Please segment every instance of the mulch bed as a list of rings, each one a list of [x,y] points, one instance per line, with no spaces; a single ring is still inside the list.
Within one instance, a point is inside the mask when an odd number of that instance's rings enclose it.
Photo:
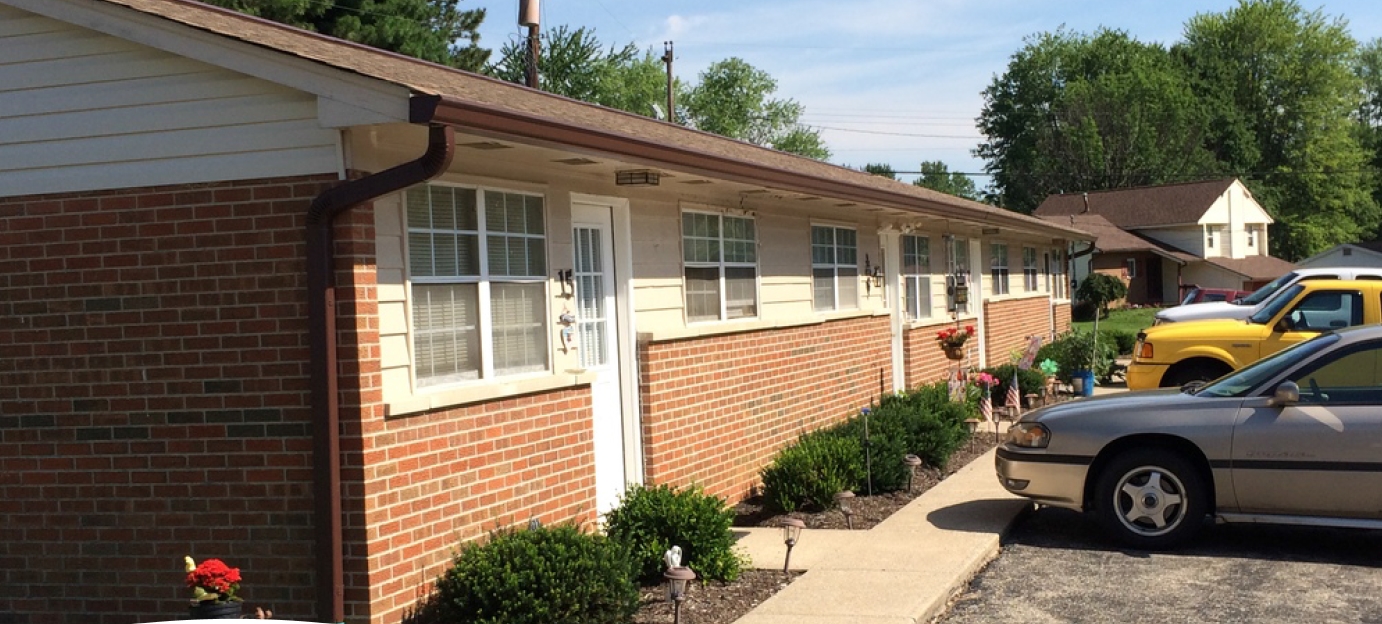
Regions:
[[[733,582],[693,583],[681,608],[681,622],[688,624],[731,624],[798,577],[801,572],[794,572],[789,576],[777,570],[749,569]],[[854,530],[864,530],[873,527],[958,470],[993,448],[996,442],[991,434],[978,434],[955,453],[944,470],[927,466],[917,470],[910,490],[868,496],[863,492],[857,492],[853,504],[852,522]],[[735,505],[735,527],[776,527],[783,517],[799,518],[811,529],[846,529],[846,519],[837,509],[814,513],[798,511],[783,515],[775,514],[767,509],[759,496]],[[642,588],[642,605],[634,621],[638,624],[670,624],[673,620],[673,608],[666,599],[665,584]]]

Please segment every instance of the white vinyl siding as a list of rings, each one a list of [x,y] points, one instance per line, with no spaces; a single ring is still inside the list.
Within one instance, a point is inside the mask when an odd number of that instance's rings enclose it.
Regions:
[[[0,133],[9,145],[0,152],[0,186],[13,195],[329,173],[339,170],[338,132],[319,126],[316,96],[8,7],[0,7],[0,22],[12,27],[5,32],[14,41],[0,70]]]
[[[811,231],[814,310],[819,311],[854,309],[858,307],[858,280],[857,235],[855,229],[827,226],[812,226]]]
[[[902,235],[904,295],[907,318],[912,320],[930,318],[932,314],[931,281],[932,276],[929,238],[910,235]]]
[[[429,184],[407,190],[405,200],[410,284],[412,289],[413,343],[416,376],[419,387],[545,371],[549,368],[546,296],[546,248],[544,207],[541,196]]]
[[[686,318],[692,322],[756,317],[758,312],[757,277],[757,243],[754,219],[699,212],[687,211],[682,213],[682,239]]]

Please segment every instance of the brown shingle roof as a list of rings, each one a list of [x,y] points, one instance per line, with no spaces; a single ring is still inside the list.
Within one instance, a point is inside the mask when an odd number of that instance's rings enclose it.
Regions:
[[[1064,223],[1090,233],[1096,237],[1096,247],[1099,252],[1153,252],[1172,259],[1183,264],[1200,261],[1197,256],[1160,242],[1122,229],[1112,223],[1102,215],[1092,214],[1080,214],[1039,217],[1051,223]]]
[[[597,135],[629,147],[627,154],[654,162],[662,152],[673,166],[684,161],[745,168],[745,173],[762,175],[761,183],[791,190],[790,183],[823,193],[832,190],[895,207],[980,222],[1055,231],[1066,238],[1086,239],[1081,231],[1014,212],[857,171],[705,133],[653,119],[559,97],[525,87],[316,34],[188,0],[100,0],[198,29],[407,88],[419,94],[436,95],[482,117],[535,122],[533,138],[540,138],[543,127]],[[446,122],[465,128],[467,114],[454,114]],[[676,154],[687,156],[683,161],[671,159]],[[705,171],[723,174],[718,168]]]
[[[1274,279],[1296,268],[1295,264],[1275,257],[1259,255],[1238,259],[1217,257],[1204,260],[1211,264],[1239,274],[1253,280],[1267,280]]]
[[[1117,226],[1126,229],[1142,227],[1196,223],[1218,198],[1235,182],[1234,178],[1145,187],[1088,192],[1089,213],[1101,215]],[[1080,192],[1048,196],[1033,213],[1039,217],[1085,214],[1085,195]]]

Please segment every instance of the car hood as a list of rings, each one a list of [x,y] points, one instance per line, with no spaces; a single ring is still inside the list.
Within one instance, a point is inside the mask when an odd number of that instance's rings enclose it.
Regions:
[[[1115,419],[1122,415],[1145,412],[1150,409],[1163,410],[1189,404],[1203,403],[1203,399],[1181,392],[1176,388],[1165,388],[1152,390],[1137,391],[1085,398],[1044,407],[1027,413],[1019,420],[1023,422],[1049,422],[1095,414],[1102,418]]]
[[[1242,320],[1215,320],[1202,320],[1153,326],[1144,330],[1146,342],[1155,344],[1158,339],[1164,341],[1171,340],[1219,341],[1261,338],[1264,326]]]
[[[1240,305],[1224,302],[1206,302],[1178,306],[1160,311],[1156,314],[1156,318],[1166,323],[1208,319],[1243,319],[1249,317],[1255,310],[1257,306]]]

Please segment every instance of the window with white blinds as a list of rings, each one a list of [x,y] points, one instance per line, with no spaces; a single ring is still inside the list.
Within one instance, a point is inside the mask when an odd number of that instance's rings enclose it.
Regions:
[[[912,320],[932,317],[931,282],[932,276],[929,238],[904,234],[901,238],[903,251],[902,255],[903,265],[902,269],[905,288],[905,305],[907,317]]]
[[[686,314],[688,321],[706,321],[755,317],[757,313],[757,248],[755,224],[752,218],[691,211],[686,211],[682,213],[683,257]]]
[[[419,387],[544,371],[549,368],[546,293],[546,246],[543,198],[538,195],[442,185],[423,185],[405,191],[415,368]]]
[[[826,226],[812,226],[812,259],[814,300],[814,310],[825,311],[858,308],[857,292],[858,288],[857,235],[854,229]]]
[[[990,266],[992,289],[992,295],[1005,295],[1009,293],[1008,279],[1009,275],[1008,258],[1008,245],[1001,243],[991,243],[990,248],[991,253]]]
[[[1038,275],[1037,252],[1036,248],[1030,247],[1023,247],[1023,258],[1024,292],[1037,292],[1038,288]]]

